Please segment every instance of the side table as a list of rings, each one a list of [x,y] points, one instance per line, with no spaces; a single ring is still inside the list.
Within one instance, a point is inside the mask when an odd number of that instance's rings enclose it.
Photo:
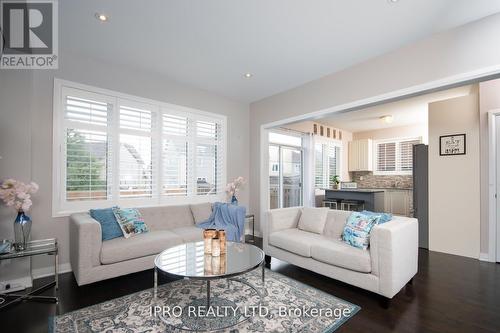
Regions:
[[[246,215],[245,218],[248,219],[252,220],[252,240],[250,240],[247,242],[254,243],[255,243],[255,215],[253,214],[249,214],[251,215]]]
[[[0,254],[0,260],[15,259],[17,258],[30,257],[30,275],[33,282],[32,257],[39,255],[50,255],[54,256],[54,281],[44,285],[25,294],[9,293],[0,293],[0,298],[5,299],[4,303],[0,305],[0,310],[8,306],[19,303],[23,301],[38,301],[56,303],[58,302],[58,298],[57,294],[58,288],[58,245],[56,239],[46,239],[42,240],[36,240],[28,242],[25,250],[20,251],[16,251],[13,249],[9,252]],[[56,291],[56,296],[43,296],[37,295],[54,286]]]

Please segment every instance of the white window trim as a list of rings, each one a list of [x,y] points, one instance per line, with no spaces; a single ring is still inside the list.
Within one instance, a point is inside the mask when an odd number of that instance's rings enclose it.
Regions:
[[[225,200],[224,186],[227,182],[227,139],[229,131],[227,127],[227,117],[223,115],[154,100],[70,81],[54,78],[53,107],[53,122],[52,195],[52,217],[59,217],[68,216],[73,213],[86,211],[92,208],[103,208],[118,204],[122,207],[150,207],[193,203],[212,202]],[[125,100],[137,103],[151,105],[154,115],[160,118],[163,111],[170,114],[184,116],[188,114],[196,116],[197,120],[216,121],[220,123],[223,129],[223,136],[220,143],[223,165],[222,163],[221,180],[222,187],[218,194],[171,197],[155,194],[149,199],[119,199],[115,197],[111,200],[93,201],[85,201],[68,203],[65,199],[65,186],[63,182],[65,171],[62,167],[63,158],[62,149],[62,141],[64,116],[63,103],[63,89],[77,89],[80,95],[85,94],[90,95],[94,94],[105,95],[115,107],[113,112],[119,112],[117,106],[120,101]],[[162,160],[158,157],[157,162],[158,179],[161,180],[162,170],[161,166]],[[161,126],[157,126],[157,130],[153,129],[151,135],[159,139],[161,135]],[[114,173],[113,187],[119,186],[116,178],[119,173]],[[158,140],[158,149],[161,149],[161,140]],[[158,183],[159,188],[163,183]],[[114,169],[116,166],[116,160],[114,163]]]
[[[399,154],[400,147],[399,143],[402,142],[416,140],[422,142],[422,137],[420,136],[418,137],[401,137],[389,139],[382,139],[373,141],[373,175],[412,175],[414,171],[405,171],[401,170]],[[396,171],[377,171],[378,163],[378,152],[377,145],[384,143],[396,143]]]

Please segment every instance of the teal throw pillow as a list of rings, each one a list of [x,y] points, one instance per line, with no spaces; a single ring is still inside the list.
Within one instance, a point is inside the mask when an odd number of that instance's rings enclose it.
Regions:
[[[125,238],[128,238],[137,234],[144,233],[148,232],[149,230],[142,216],[138,210],[134,208],[128,208],[122,209],[115,207],[113,211],[117,221],[122,231]]]
[[[109,240],[120,237],[123,237],[123,233],[117,221],[113,212],[113,208],[118,208],[117,206],[112,208],[98,209],[93,209],[89,210],[89,213],[92,218],[99,222],[101,226],[102,236],[103,241]]]
[[[380,217],[378,223],[378,224],[382,224],[388,222],[392,220],[393,216],[391,213],[372,212],[372,211],[363,210],[361,213],[368,216],[378,216]]]
[[[366,250],[369,247],[370,233],[372,229],[378,222],[380,216],[368,216],[363,214],[359,212],[353,212],[348,218],[342,234],[342,240],[346,243],[354,247]]]

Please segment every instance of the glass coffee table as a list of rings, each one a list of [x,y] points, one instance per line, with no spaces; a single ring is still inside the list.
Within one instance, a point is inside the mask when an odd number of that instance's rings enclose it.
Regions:
[[[206,286],[206,296],[202,295],[184,306],[192,305],[201,306],[207,308],[231,304],[238,306],[232,301],[221,296],[216,296],[216,301],[212,303],[211,282],[220,283],[223,278],[227,280],[228,289],[233,281],[248,289],[247,293],[253,290],[257,296],[259,305],[262,299],[262,294],[258,287],[246,279],[238,278],[244,274],[260,268],[262,273],[259,278],[264,286],[265,278],[264,252],[259,248],[251,244],[227,242],[226,253],[218,257],[204,254],[204,241],[183,244],[166,249],[155,258],[154,277],[154,298],[157,304],[165,305],[165,299],[161,300],[158,296],[158,275],[160,274],[179,279],[196,280],[200,286]],[[188,326],[173,322],[168,318],[161,315],[159,317],[167,324],[183,330],[211,331],[225,329],[236,325],[248,319],[243,317],[232,320],[216,320],[203,322],[203,317],[192,318],[196,323]]]

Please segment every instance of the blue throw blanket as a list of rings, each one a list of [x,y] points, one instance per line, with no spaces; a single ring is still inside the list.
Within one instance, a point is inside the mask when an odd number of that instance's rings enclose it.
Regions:
[[[212,214],[207,220],[197,224],[197,227],[204,229],[211,229],[226,230],[226,237],[228,241],[240,242],[243,234],[244,236],[244,227],[246,211],[246,207],[231,205],[226,203],[216,202],[214,204]]]

